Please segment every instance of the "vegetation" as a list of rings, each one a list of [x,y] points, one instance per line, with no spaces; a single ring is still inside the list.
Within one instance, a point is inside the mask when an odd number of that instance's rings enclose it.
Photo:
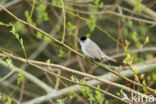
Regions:
[[[146,1],[148,0],[1,0],[0,3],[0,104],[117,104],[122,104],[129,103],[134,104],[155,103],[156,89],[155,91],[156,85],[156,49],[155,44],[156,34],[156,1],[154,0]],[[83,55],[79,43],[80,36],[87,36],[97,43],[102,50],[108,55],[116,59],[118,63],[105,62],[89,59]]]

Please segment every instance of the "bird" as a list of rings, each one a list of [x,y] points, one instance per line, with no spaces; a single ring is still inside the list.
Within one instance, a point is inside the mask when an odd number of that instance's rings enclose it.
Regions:
[[[103,52],[102,51],[96,43],[89,38],[85,36],[82,36],[79,41],[80,45],[81,45],[81,49],[84,55],[85,56],[89,58],[97,59],[102,61],[106,61],[111,60],[109,61],[118,62],[116,60],[108,56]]]

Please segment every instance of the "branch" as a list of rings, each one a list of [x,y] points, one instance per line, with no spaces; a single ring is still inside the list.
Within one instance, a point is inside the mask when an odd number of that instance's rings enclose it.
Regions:
[[[142,4],[140,4],[138,8],[141,8],[143,11],[145,13],[152,17],[153,17],[154,20],[156,20],[156,12],[155,12],[149,8],[145,6]],[[135,0],[124,0],[124,1],[133,6],[137,3],[136,2]]]
[[[22,1],[23,0],[15,0],[11,1],[5,4],[4,7],[7,8],[16,4]],[[1,12],[3,10],[1,9],[0,9]]]
[[[41,87],[43,89],[48,93],[50,92],[54,92],[56,90],[54,90],[48,85],[35,77],[29,73],[23,70],[23,75],[28,79],[33,82],[37,85]],[[14,72],[19,72],[20,69],[15,66],[12,66],[14,67],[10,70],[16,71]],[[0,64],[4,65],[4,66],[8,67],[8,66],[5,61],[0,60]]]
[[[5,97],[6,98],[9,98],[13,101],[11,102],[15,102],[15,104],[19,104],[19,101],[18,100],[14,98],[9,96],[2,92],[0,92],[1,96],[0,97],[1,97],[1,101],[3,101]],[[5,100],[6,100],[7,99],[5,99]]]
[[[36,27],[31,24],[30,24],[27,22],[20,19],[16,16],[1,5],[0,4],[0,8],[1,8],[9,14],[18,21],[24,24],[29,26],[34,29],[42,33],[46,36],[50,38],[57,43],[70,50],[76,54],[82,57],[84,57],[83,55],[70,47],[62,42],[58,40],[51,35]],[[122,78],[125,80],[127,80],[127,81],[137,85],[138,86],[143,87],[141,88],[145,88],[151,91],[152,92],[156,93],[155,90],[152,89],[148,87],[134,81],[127,78],[123,76],[122,76],[108,67],[108,66],[98,63],[94,61],[92,62],[99,66],[104,68],[109,71]],[[62,70],[66,69],[67,70],[65,71],[70,71],[74,73],[75,71],[68,68],[63,68],[58,65],[55,65],[53,63],[52,67],[55,67],[53,66],[58,67],[58,66],[63,69]],[[96,76],[91,76],[90,74],[86,75],[87,74],[82,73],[82,75],[87,76],[90,78],[97,79]],[[102,32],[107,33],[106,31],[102,30],[100,31],[104,31]],[[111,36],[111,37],[113,40],[115,39]],[[99,26],[97,28],[101,29]],[[10,57],[10,55],[6,53],[7,55],[5,56],[9,55]],[[22,60],[24,59],[20,60],[21,61],[26,62]],[[76,73],[81,75],[81,74],[76,72]],[[104,82],[106,83],[105,80]],[[99,78],[98,80],[100,80]]]
[[[128,102],[124,100],[116,95],[109,92],[105,91],[100,88],[99,88],[92,86],[89,85],[85,83],[81,82],[74,81],[63,76],[56,74],[52,72],[50,72],[48,73],[58,78],[60,78],[72,83],[77,84],[82,86],[86,86],[90,88],[101,92],[110,96],[123,102],[127,103]],[[39,66],[34,64],[29,64],[37,68],[38,69],[42,70],[40,66],[39,68]]]
[[[14,72],[15,71],[10,71],[8,74],[1,78],[0,77],[0,82],[4,81],[5,80],[11,76]]]
[[[132,90],[132,92],[137,94],[140,93],[130,88],[120,84],[112,82],[108,80],[102,79],[99,77],[89,74],[75,70],[70,68],[55,64],[51,64],[39,61],[36,61],[22,58],[15,56],[12,55],[5,52],[5,55],[3,51],[3,53],[0,53],[0,56],[7,57],[23,62],[31,65],[34,64],[48,66],[46,67],[58,68],[64,71],[67,71],[81,76],[93,79],[102,82],[100,83],[104,83],[112,86],[118,87],[128,92],[131,92]],[[50,73],[49,71],[43,69],[41,70],[49,73]],[[152,88],[152,90],[154,93],[155,91],[154,89],[154,92]],[[154,69],[156,66],[155,64]]]
[[[27,22],[21,19],[20,19],[12,13],[5,8],[1,5],[0,4],[0,8],[1,8],[9,14],[15,19],[20,22],[28,26],[29,26],[34,29],[40,32],[46,36],[50,38],[55,42],[61,45],[70,50],[76,54],[82,57],[84,57],[82,54],[76,51],[67,45],[60,41],[55,38],[51,35],[38,28]]]
[[[140,18],[138,18],[126,15],[117,13],[109,10],[105,11],[95,12],[90,12],[82,10],[79,10],[79,13],[84,14],[90,15],[91,14],[96,15],[109,14],[114,15],[120,17],[122,17],[136,21],[145,23],[150,24],[151,24],[155,25],[156,23],[153,19],[153,21]],[[49,2],[40,1],[47,4],[48,5],[53,6],[58,8],[62,8],[62,6],[51,4],[53,3],[47,3]],[[71,8],[67,7],[64,8],[68,10],[68,12],[72,11],[73,12],[77,12],[77,11]]]
[[[17,87],[9,81],[5,81],[7,80],[4,81],[0,83],[1,85],[9,88],[13,90]],[[24,94],[27,96],[35,98],[35,97],[39,97],[39,95],[35,93],[29,92],[31,91],[24,90]],[[18,92],[20,92],[20,89],[17,89]]]
[[[51,93],[47,95],[42,96],[31,100],[23,103],[24,104],[30,104],[41,103],[47,101],[51,99],[54,99],[62,96],[67,94],[71,91],[78,92],[80,92],[81,88],[81,85],[76,85],[78,84],[71,86],[67,88],[62,89],[58,91],[55,93]],[[149,65],[141,65],[135,66],[139,69],[138,70],[137,74],[145,73],[154,71],[156,68],[156,64],[153,64]],[[111,73],[107,73],[107,74],[100,76],[99,78],[104,80],[115,81],[113,82],[118,81],[122,79]],[[122,73],[120,74],[126,77],[131,77],[135,74],[129,69],[127,70],[125,70],[119,73]],[[99,81],[95,80],[89,80],[91,81],[87,81],[86,84],[94,86],[99,84],[103,84]],[[143,94],[142,96],[144,96]]]
[[[145,47],[141,49],[132,49],[134,48],[130,49],[130,53],[134,53],[145,52],[156,52],[156,47]],[[124,52],[117,54],[112,56],[112,58],[115,58],[124,56]],[[113,51],[112,49],[111,51]]]

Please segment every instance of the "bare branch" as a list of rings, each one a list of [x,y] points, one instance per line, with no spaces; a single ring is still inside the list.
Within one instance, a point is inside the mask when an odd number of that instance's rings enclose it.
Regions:
[[[72,86],[71,86],[67,88],[62,89],[58,91],[55,93],[53,93],[39,97],[23,103],[24,104],[31,104],[44,102],[49,100],[50,99],[54,99],[67,94],[72,90],[75,92],[80,92],[81,86],[82,85],[74,85]],[[156,64],[152,64],[148,65],[139,65],[135,66],[139,69],[138,70],[137,74],[146,73],[154,71],[156,68]],[[101,76],[98,78],[105,80],[114,81],[114,82],[122,79],[117,76],[111,73],[107,73],[107,74]],[[135,74],[129,69],[125,70],[119,73],[122,73],[120,74],[126,77],[131,77]],[[99,81],[95,80],[89,80],[91,81],[87,81],[86,84],[90,85],[94,85],[94,86],[99,84],[103,84]],[[140,94],[137,92],[136,92],[136,93]]]
[[[54,90],[49,86],[45,83],[40,80],[29,73],[23,70],[23,75],[28,79],[33,82],[37,85],[39,86],[47,92],[48,93],[56,91]],[[10,70],[16,71],[14,72],[19,72],[20,69],[15,66],[12,66],[14,67]],[[7,67],[9,66],[5,63],[6,62],[1,60],[0,63],[1,64]]]

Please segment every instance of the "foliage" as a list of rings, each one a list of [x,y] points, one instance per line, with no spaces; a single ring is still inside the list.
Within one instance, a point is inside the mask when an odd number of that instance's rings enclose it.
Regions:
[[[23,79],[24,77],[22,69],[20,69],[18,74],[17,83],[19,85]]]
[[[134,65],[140,63],[142,68],[145,65],[151,65],[155,64],[154,57],[156,56],[155,52],[155,19],[155,1],[131,0],[120,1],[106,0],[38,0],[23,0],[19,2],[15,0],[4,0],[0,2],[6,9],[1,8],[0,13],[0,63],[2,62],[6,63],[8,68],[4,68],[0,66],[1,72],[0,77],[8,74],[8,69],[14,70],[15,64],[19,69],[16,75],[12,75],[8,78],[4,80],[8,85],[0,82],[0,102],[8,104],[17,103],[14,99],[18,99],[22,102],[37,98],[37,96],[43,96],[50,93],[55,90],[54,94],[58,92],[60,93],[55,95],[57,96],[44,103],[70,104],[72,103],[77,104],[83,103],[110,104],[123,103],[120,98],[106,96],[110,94],[103,93],[104,91],[121,98],[124,91],[124,86],[144,94],[153,94],[147,88],[155,89],[156,73],[152,70],[153,67],[143,72],[150,72],[148,73],[144,73],[140,72],[138,67]],[[130,83],[122,74],[122,81],[117,81],[120,77],[115,77],[114,87],[109,88],[110,90],[105,90],[106,85],[103,83],[95,85],[89,82],[91,81],[98,80],[96,76],[108,74],[108,71],[103,71],[100,69],[107,69],[107,67],[101,66],[95,63],[101,63],[96,60],[85,60],[81,53],[81,49],[78,42],[79,38],[84,35],[93,40],[109,56],[113,54],[116,56],[121,53],[121,57],[115,58],[119,63],[123,63],[120,66],[110,62],[102,64],[110,66],[110,69],[120,75],[125,70],[125,66],[129,68],[133,74],[133,77],[127,79],[134,81],[144,87],[139,87],[133,83]],[[38,79],[32,82],[23,80],[24,78],[29,80],[27,74],[23,74],[24,72],[29,73],[31,77]],[[74,88],[67,92],[67,90],[76,84],[80,87],[76,93]],[[59,91],[65,91],[62,96]],[[85,77],[86,74],[92,77]],[[68,99],[63,99],[64,95]],[[35,65],[31,63],[35,61]],[[29,58],[33,61],[28,61]],[[113,70],[115,69],[122,69],[120,70]],[[22,57],[23,53],[25,57]],[[14,4],[15,1],[18,2]],[[16,58],[21,57],[23,58]]]
[[[18,33],[16,33],[16,31],[15,26],[12,26],[12,28],[10,32],[12,33],[19,42],[23,50],[25,56],[27,59],[26,51],[23,43],[23,39],[21,38],[20,37]]]

